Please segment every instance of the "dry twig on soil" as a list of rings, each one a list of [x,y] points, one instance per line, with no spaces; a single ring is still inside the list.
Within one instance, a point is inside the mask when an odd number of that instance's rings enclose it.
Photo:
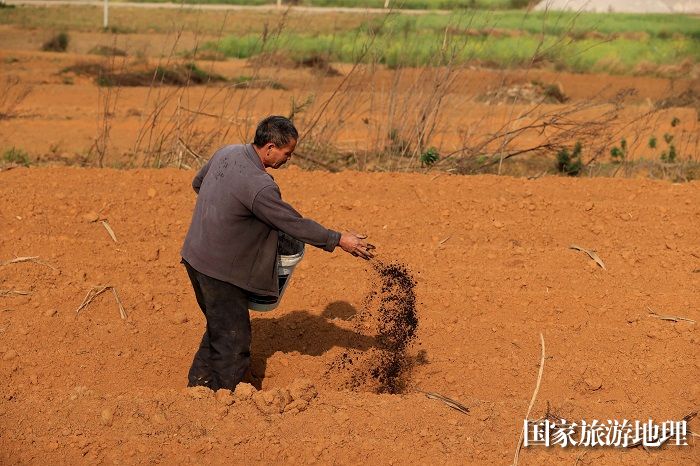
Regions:
[[[119,307],[120,317],[124,320],[128,317],[120,299],[116,290],[116,288],[112,287],[112,290],[115,297],[115,299]]]
[[[32,261],[38,260],[38,256],[24,256],[22,257],[17,257],[13,259],[0,263],[0,265],[7,265],[17,263]]]
[[[422,393],[424,393],[427,398],[440,401],[450,407],[465,414],[469,414],[469,408],[454,400],[444,396],[435,392],[429,392],[418,390]]]
[[[22,296],[31,294],[31,292],[30,291],[12,290],[0,290],[0,297],[5,296],[14,295],[18,295]]]
[[[94,287],[89,290],[80,306],[75,310],[77,316],[81,310],[85,308],[98,296],[108,290],[112,290],[116,301],[119,307],[120,317],[124,320],[128,317],[125,310],[114,286],[110,285],[99,285]]]
[[[39,259],[39,256],[24,256],[22,257],[17,257],[13,259],[6,261],[0,263],[0,266],[26,262],[34,262],[38,264],[43,265],[56,270],[56,267],[53,266]]]
[[[543,373],[545,357],[545,342],[542,334],[540,332],[541,348],[541,355],[540,364],[536,386],[531,399],[525,418],[527,420],[535,403],[537,395],[539,391],[540,386]],[[519,454],[522,447],[524,435],[524,426],[520,433],[519,439],[516,448],[514,457],[513,466],[517,466],[519,459]]]
[[[584,450],[584,451],[580,453],[577,457],[575,461],[574,466],[577,466],[579,462],[589,451],[590,450]]]
[[[606,268],[602,260],[597,254],[594,250],[590,250],[573,244],[568,247],[572,249],[579,251],[584,252],[593,260],[604,270],[606,270]]]
[[[101,221],[101,222],[103,226],[106,230],[114,242],[117,243],[117,239],[115,234],[113,230],[106,220]]]
[[[661,315],[657,313],[651,308],[647,306],[649,312],[649,316],[652,317],[657,318],[661,320],[676,322],[683,321],[692,323],[696,323],[696,321],[692,319],[678,316],[665,315]]]
[[[88,305],[89,305],[92,300],[100,294],[107,290],[110,286],[96,286],[89,290],[80,306],[75,310],[76,314],[79,314],[80,311]]]
[[[527,177],[528,180],[536,180],[543,176],[547,174],[549,170],[545,170],[540,173],[536,175]]]

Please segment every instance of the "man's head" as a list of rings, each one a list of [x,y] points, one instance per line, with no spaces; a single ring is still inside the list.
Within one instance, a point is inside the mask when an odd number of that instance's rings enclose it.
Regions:
[[[263,164],[265,167],[278,168],[288,161],[295,149],[298,138],[298,132],[290,120],[281,116],[269,116],[260,122],[257,127],[254,139],[254,144]]]

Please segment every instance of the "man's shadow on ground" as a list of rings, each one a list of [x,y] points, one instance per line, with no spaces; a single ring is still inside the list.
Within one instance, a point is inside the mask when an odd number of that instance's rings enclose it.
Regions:
[[[343,300],[328,304],[320,317],[304,310],[295,311],[276,318],[256,318],[256,313],[251,313],[251,320],[253,340],[251,351],[251,368],[244,381],[248,382],[260,389],[264,378],[268,359],[277,351],[285,353],[298,352],[305,355],[320,356],[336,346],[363,351],[370,349],[376,345],[375,338],[336,326],[331,319],[350,320],[357,312],[353,306]]]

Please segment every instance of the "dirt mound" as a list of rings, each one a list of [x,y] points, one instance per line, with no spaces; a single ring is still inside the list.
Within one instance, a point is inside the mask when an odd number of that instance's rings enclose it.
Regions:
[[[700,92],[694,88],[690,88],[680,93],[658,101],[655,106],[660,109],[679,107],[688,107],[696,109],[698,119],[700,122]],[[699,81],[697,85],[700,85]]]
[[[62,73],[72,73],[78,75],[93,77],[98,86],[145,87],[163,85],[183,86],[188,85],[198,85],[228,81],[226,77],[203,70],[193,63],[180,64],[169,66],[161,66],[151,67],[140,65],[126,65],[122,67],[93,62],[80,62],[62,69]]]
[[[290,69],[307,69],[320,76],[331,77],[336,77],[344,75],[340,71],[333,66],[328,58],[322,55],[316,54],[307,57],[296,59],[286,54],[280,53],[270,52],[255,55],[247,59],[247,63],[253,67],[277,68]]]
[[[325,76],[332,77],[342,76],[342,73],[332,66],[326,57],[319,55],[313,55],[297,61],[296,62],[297,67],[310,69]]]
[[[96,45],[88,51],[88,54],[94,55],[122,57],[127,56],[127,52],[123,50],[116,47],[110,46],[100,45]]]
[[[519,102],[536,103],[542,102],[545,103],[564,103],[570,99],[564,93],[561,84],[547,84],[537,81],[533,81],[522,84],[514,84],[510,86],[504,86],[490,90],[479,97],[480,101],[503,103]]]

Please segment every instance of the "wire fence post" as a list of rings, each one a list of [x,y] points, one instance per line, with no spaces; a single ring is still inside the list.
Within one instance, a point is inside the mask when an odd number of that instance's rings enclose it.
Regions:
[[[103,5],[104,5],[103,12],[103,28],[106,29],[108,28],[108,15],[109,17],[108,8],[109,10],[108,4],[108,0],[104,0]]]

